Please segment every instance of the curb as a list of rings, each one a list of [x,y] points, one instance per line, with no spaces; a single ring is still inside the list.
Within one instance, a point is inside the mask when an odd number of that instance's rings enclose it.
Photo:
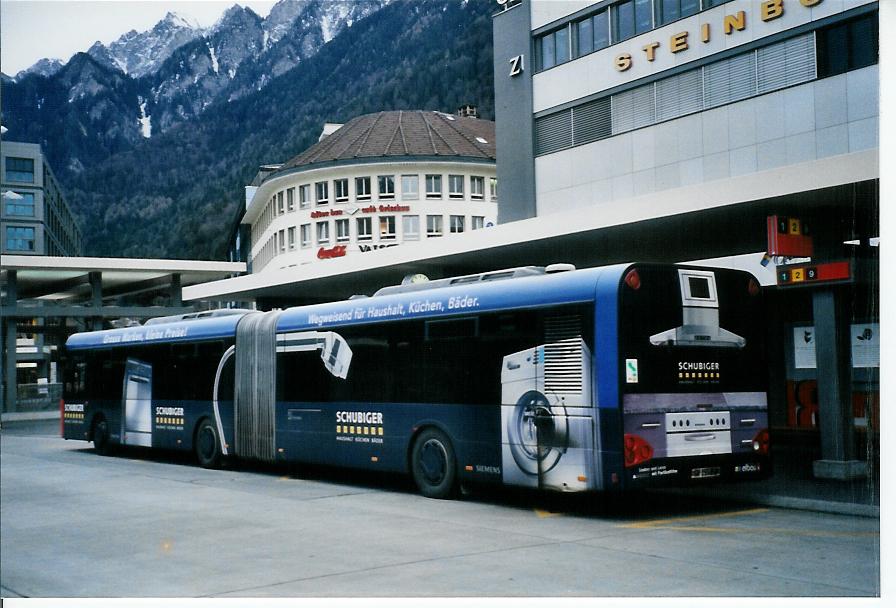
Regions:
[[[735,490],[729,491],[721,491],[717,490],[709,492],[688,490],[666,490],[673,494],[735,502],[748,503],[765,506],[863,517],[880,519],[880,507],[873,505],[798,497],[770,494],[740,493]]]

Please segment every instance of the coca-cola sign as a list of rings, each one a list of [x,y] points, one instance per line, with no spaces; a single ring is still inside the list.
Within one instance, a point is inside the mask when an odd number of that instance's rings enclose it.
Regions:
[[[323,247],[318,250],[317,255],[318,259],[329,259],[341,257],[345,256],[348,248],[344,245],[338,245],[328,249]]]

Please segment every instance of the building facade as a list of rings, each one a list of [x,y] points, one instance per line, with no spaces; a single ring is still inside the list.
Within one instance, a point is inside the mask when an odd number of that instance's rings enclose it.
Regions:
[[[42,151],[38,144],[4,141],[0,150],[0,165],[2,172],[0,219],[0,249],[1,253],[21,255],[79,256],[82,252],[82,242],[81,231]]]
[[[865,0],[781,0],[769,2],[730,0],[628,0],[621,2],[546,2],[537,0],[516,6],[496,16],[496,94],[500,158],[499,177],[503,185],[501,222],[579,207],[594,210],[634,196],[800,164],[878,147],[877,3]],[[510,78],[511,61],[520,56],[526,70]]]
[[[738,256],[749,258],[756,276],[765,271],[759,264],[772,239],[769,216],[787,218],[815,239],[811,262],[847,261],[855,271],[846,285],[769,286],[770,357],[770,412],[779,436],[811,437],[818,476],[840,478],[867,472],[879,435],[879,351],[870,345],[879,331],[879,269],[875,244],[879,235],[879,124],[878,3],[870,0],[606,0],[594,1],[498,0],[494,24],[495,93],[498,176],[503,188],[499,222],[579,214],[612,227],[625,215],[631,231],[642,231],[639,257],[674,262]],[[596,264],[613,258],[606,250]]]
[[[357,117],[344,125],[328,124],[317,144],[280,166],[264,166],[246,192],[247,207],[240,224],[249,230],[234,234],[233,252],[244,248],[247,231],[250,238],[251,272],[323,263],[335,258],[361,255],[378,249],[469,232],[494,225],[498,218],[494,123],[472,117],[420,111],[391,111]]]

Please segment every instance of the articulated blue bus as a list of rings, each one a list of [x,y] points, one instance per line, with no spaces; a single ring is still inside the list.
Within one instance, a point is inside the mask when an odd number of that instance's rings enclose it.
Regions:
[[[101,455],[129,445],[193,451],[202,467],[216,467],[233,458],[270,462],[300,462],[409,473],[425,497],[450,497],[460,483],[487,482],[561,491],[621,490],[763,477],[770,474],[765,333],[760,287],[750,274],[738,271],[654,264],[623,264],[591,269],[529,267],[383,288],[373,296],[271,312],[219,311],[150,320],[142,326],[74,334],[68,341],[61,434],[67,439],[90,440]]]

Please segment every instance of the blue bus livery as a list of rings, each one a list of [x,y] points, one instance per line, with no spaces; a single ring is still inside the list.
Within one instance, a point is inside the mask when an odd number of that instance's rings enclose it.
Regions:
[[[93,441],[97,452],[109,453],[121,444],[194,451],[201,466],[215,467],[232,458],[276,462],[293,461],[410,473],[424,496],[449,497],[461,482],[489,482],[562,491],[618,490],[719,480],[753,479],[769,474],[765,341],[760,289],[753,276],[739,271],[650,264],[623,264],[599,268],[553,272],[531,267],[386,288],[374,296],[268,312],[232,311],[153,320],[141,326],[76,334],[68,339],[62,430],[64,438]]]

